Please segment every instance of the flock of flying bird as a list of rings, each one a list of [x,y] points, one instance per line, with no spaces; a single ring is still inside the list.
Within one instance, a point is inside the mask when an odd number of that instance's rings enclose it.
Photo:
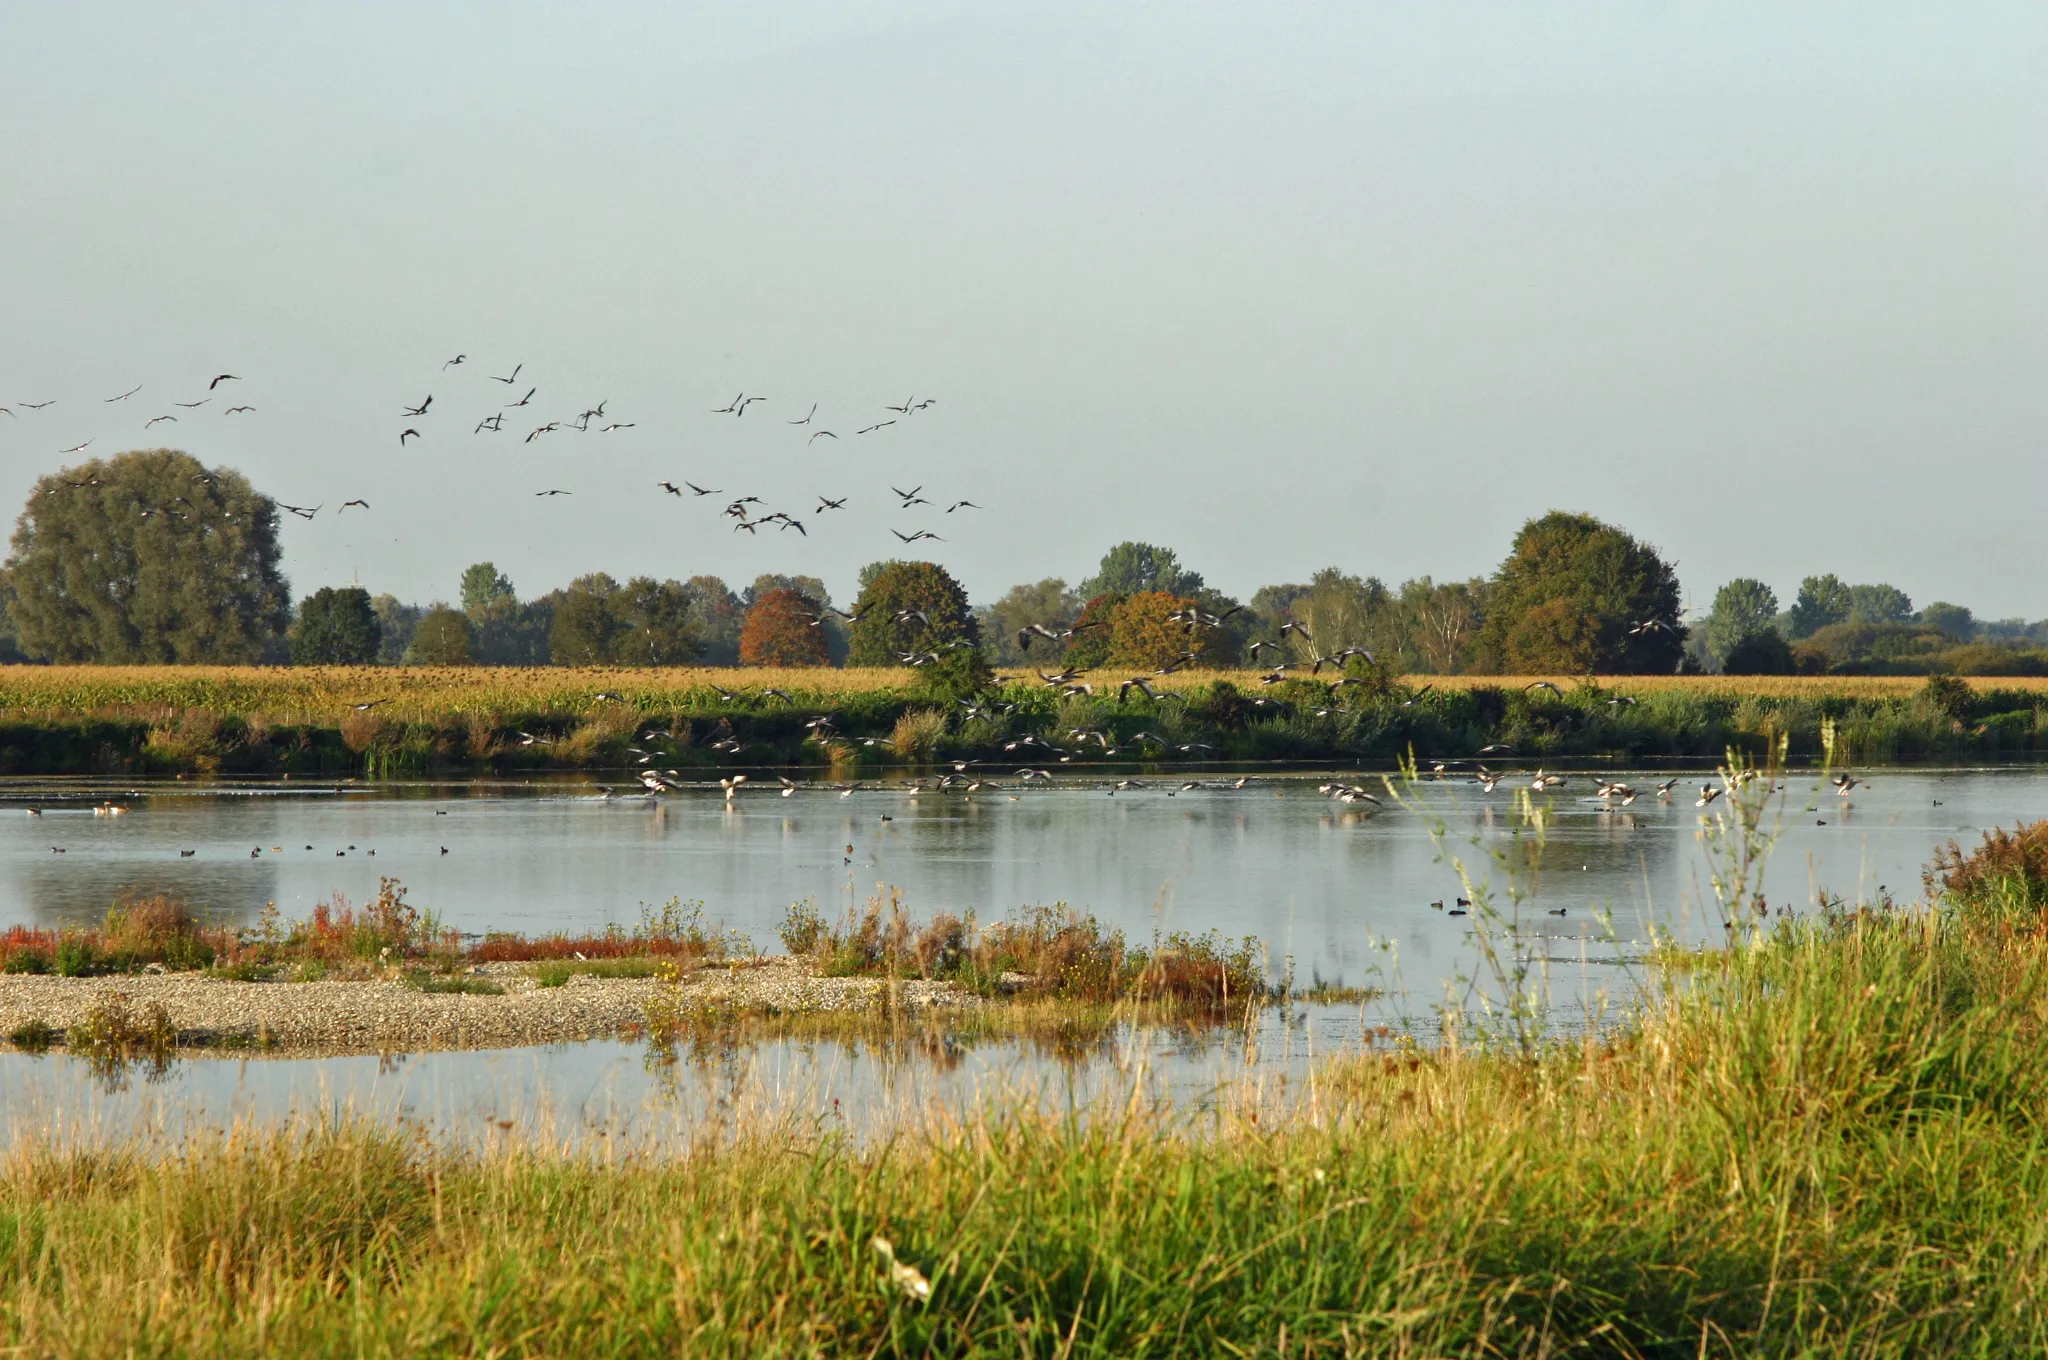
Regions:
[[[608,397],[569,415],[562,411],[536,421],[520,438],[525,445],[562,432],[611,434],[636,428],[638,423],[610,416]],[[520,393],[525,364],[519,362],[503,375],[486,371],[484,379],[521,394],[492,408],[473,424],[470,437],[519,432],[506,424],[512,413],[533,408],[541,386],[529,379]],[[761,496],[741,494],[725,505],[723,515],[733,521],[733,531],[757,535],[761,528],[771,526],[808,537],[806,521],[787,510],[767,510]],[[429,391],[416,402],[397,407],[397,441],[402,449],[429,439],[447,404],[436,407],[436,393]],[[852,425],[847,437],[873,436],[936,406],[937,398],[912,395],[882,409],[886,417]],[[805,448],[821,440],[840,441],[839,431],[821,426],[818,403],[813,403],[801,418],[782,422],[803,431]],[[198,401],[170,403],[187,414],[211,405],[222,383],[240,381],[237,374],[223,373],[213,378]],[[657,485],[672,496],[700,498],[725,495],[720,489],[662,479]],[[749,409],[769,398],[741,391],[727,405],[711,409],[711,414],[744,418]],[[939,509],[919,485],[906,490],[894,487],[899,512],[924,507]],[[945,542],[945,537],[927,526],[890,530],[900,543]],[[19,420],[57,404],[50,400],[0,406],[0,415]],[[851,497],[820,495],[809,520],[847,509]],[[309,521],[326,509],[325,501],[309,506],[278,502],[280,510]],[[466,351],[443,362],[442,375],[472,366]],[[942,514],[982,508],[965,497],[946,501]],[[97,435],[56,451],[60,457],[82,453],[96,444]],[[372,508],[367,497],[355,497],[341,502],[334,513]],[[146,431],[162,423],[180,421],[180,415],[167,412],[149,417],[140,427]],[[575,495],[570,488],[551,486],[532,493],[539,499]],[[126,402],[144,390],[144,383],[103,401],[107,404]],[[222,414],[230,416],[257,411],[255,405],[225,405]]]

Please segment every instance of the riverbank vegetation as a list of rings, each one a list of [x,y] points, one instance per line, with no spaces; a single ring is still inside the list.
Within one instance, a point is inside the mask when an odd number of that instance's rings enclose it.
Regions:
[[[1290,674],[1270,683],[1262,673],[1189,671],[1144,678],[1151,692],[1108,670],[1050,686],[1036,675],[998,677],[967,663],[898,669],[822,669],[30,667],[0,669],[0,774],[300,774],[381,776],[549,770],[675,770],[681,778],[759,767],[828,770],[834,780],[854,780],[950,760],[979,760],[997,777],[1042,767],[1068,778],[1094,765],[1147,766],[1471,759],[1484,747],[1512,747],[1489,760],[1716,760],[1731,747],[1761,754],[1783,738],[1794,761],[1878,762],[2028,756],[2048,750],[2048,680],[1878,677],[1397,677],[1354,657],[1343,670]]]
[[[160,1144],[22,1139],[0,1164],[0,1336],[22,1350],[71,1354],[1090,1354],[1936,1356],[2039,1353],[2048,1343],[2048,973],[2048,868],[2037,826],[1986,852],[1944,856],[1932,908],[1850,910],[1758,927],[1669,986],[1623,1029],[1521,1049],[1471,1028],[1434,1050],[1399,1045],[1328,1060],[1283,1099],[1245,1081],[1190,1115],[1139,1088],[1080,1116],[1001,1095],[858,1137],[800,1103],[736,1127],[715,1117],[687,1142],[575,1152],[529,1132],[463,1148],[348,1119]]]

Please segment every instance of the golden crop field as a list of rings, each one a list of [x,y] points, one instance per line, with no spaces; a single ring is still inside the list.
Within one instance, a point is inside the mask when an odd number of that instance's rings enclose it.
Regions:
[[[911,686],[917,673],[903,668],[346,667],[58,666],[0,666],[0,713],[20,718],[83,714],[147,717],[190,709],[263,716],[275,722],[337,722],[358,704],[376,701],[380,712],[394,718],[431,714],[590,710],[608,693],[644,709],[715,702],[719,690],[748,696],[779,688],[801,704],[829,705],[851,694]],[[1601,687],[1642,694],[1657,692],[1796,698],[1904,698],[1925,687],[1924,677],[1615,676],[1598,678]],[[1568,693],[1583,683],[1583,676],[1407,676],[1412,688],[1464,689],[1481,686],[1518,689],[1546,680]],[[1180,691],[1227,680],[1249,690],[1259,687],[1258,671],[1189,671],[1149,679],[1158,687]],[[2048,693],[2048,678],[1972,679],[1977,689],[2002,688]],[[1104,667],[1088,674],[1090,682],[1115,686],[1125,673]],[[1038,683],[1031,670],[1012,668],[1013,679]]]

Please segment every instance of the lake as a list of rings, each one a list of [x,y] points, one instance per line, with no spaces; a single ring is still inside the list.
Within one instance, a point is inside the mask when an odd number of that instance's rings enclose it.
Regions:
[[[1151,779],[1114,794],[1100,781],[975,793],[803,788],[786,798],[756,782],[729,803],[714,785],[657,799],[602,795],[591,778],[365,784],[35,781],[0,784],[0,924],[67,925],[95,920],[123,894],[166,892],[245,924],[271,903],[293,918],[339,891],[358,903],[374,896],[381,875],[402,880],[412,901],[465,933],[591,931],[675,899],[702,903],[707,922],[771,951],[788,905],[808,898],[832,915],[890,884],[915,916],[973,910],[985,924],[1032,904],[1068,903],[1139,939],[1173,931],[1259,937],[1274,975],[1382,987],[1390,996],[1371,1008],[1315,1007],[1254,1035],[1192,1045],[1183,1037],[1125,1034],[1094,1056],[1106,1072],[1145,1060],[1172,1099],[1193,1099],[1248,1063],[1293,1071],[1308,1046],[1334,1052],[1385,1021],[1420,1017],[1475,970],[1469,921],[1430,908],[1463,892],[1450,855],[1481,875],[1515,823],[1509,782],[1488,796],[1467,778],[1422,779],[1400,805],[1344,807],[1316,794],[1317,776],[1260,777],[1241,789]],[[190,1109],[276,1111],[311,1097],[398,1108],[457,1128],[509,1107],[587,1125],[591,1107],[682,1110],[677,1083],[645,1072],[636,1045],[594,1044],[500,1054],[419,1054],[410,1059],[186,1060],[158,1085],[84,1095],[68,1058],[0,1057],[0,1096],[16,1111],[79,1099],[109,1118],[184,1100]],[[1615,964],[1659,928],[1689,943],[1719,938],[1694,773],[1665,802],[1646,792],[1625,809],[1594,799],[1592,776],[1536,796],[1549,815],[1541,872],[1530,881],[1518,931],[1528,952],[1548,963],[1561,1016],[1580,1016],[1629,985]],[[1921,871],[1937,844],[2048,815],[2048,772],[2029,768],[1872,770],[1845,801],[1814,772],[1789,773],[1773,810],[1780,833],[1763,888],[1772,904],[1808,910],[1817,895],[1918,897]],[[772,1045],[747,1057],[749,1077],[767,1091],[831,1090],[838,1101],[879,1099],[894,1059]],[[985,1045],[949,1064],[911,1061],[948,1098],[991,1082],[1035,1084],[1057,1070],[1063,1090],[1091,1063],[1058,1063],[1014,1046]],[[116,817],[93,812],[108,800],[129,810]],[[1657,776],[1620,776],[1647,791]]]

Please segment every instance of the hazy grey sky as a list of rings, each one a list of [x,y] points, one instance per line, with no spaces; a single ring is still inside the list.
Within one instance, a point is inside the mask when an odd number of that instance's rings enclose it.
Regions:
[[[2002,614],[2048,615],[2041,537],[2048,485],[2048,12],[2042,5],[908,4],[8,4],[0,15],[0,405],[0,500],[11,512],[64,448],[92,436],[91,455],[166,443],[242,470],[279,499],[329,510],[284,530],[295,591],[351,580],[417,600],[453,596],[462,566],[491,557],[530,595],[582,574],[818,573],[843,600],[861,563],[904,554],[887,530],[927,528],[978,601],[1045,574],[1078,580],[1116,539],[1159,541],[1234,594],[1331,564],[1389,579],[1490,571],[1521,520],[1556,506],[1609,517],[1666,550],[1696,604],[1734,574],[1762,575],[1787,599],[1802,574],[1829,570]],[[762,496],[812,531],[733,534],[712,501],[677,502],[653,488],[660,477]],[[621,432],[522,436],[605,398]],[[888,483],[985,511],[895,513]],[[874,435],[852,435],[911,393],[939,404]],[[540,393],[495,436],[471,427],[533,384]],[[740,421],[707,413],[742,389],[770,397]],[[206,408],[179,410],[219,371],[241,374]],[[836,443],[784,425],[815,402]],[[846,512],[813,515],[818,494],[851,497]]]

